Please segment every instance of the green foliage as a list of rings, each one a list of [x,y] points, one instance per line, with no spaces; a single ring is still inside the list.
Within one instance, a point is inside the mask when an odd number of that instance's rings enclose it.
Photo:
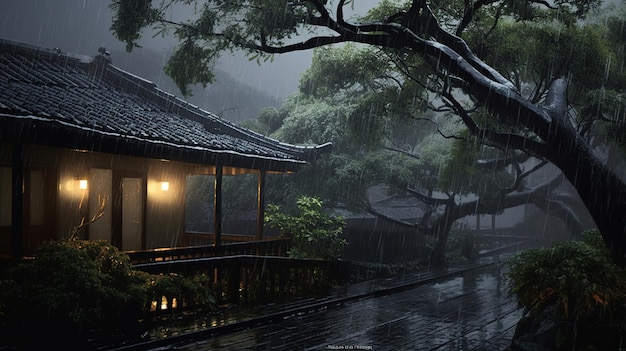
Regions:
[[[132,269],[128,256],[120,252],[113,246],[103,241],[69,240],[47,242],[40,246],[33,261],[21,263],[12,271],[11,282],[2,282],[13,285],[14,289],[10,292],[3,289],[3,299],[9,299],[4,314],[13,323],[30,325],[40,323],[52,325],[58,324],[74,326],[74,329],[81,330],[107,325],[114,325],[113,321],[130,316],[135,318],[141,314],[146,298],[145,292],[142,287],[144,276]]]
[[[396,55],[380,49],[358,47],[352,43],[339,46],[318,48],[314,52],[311,66],[303,74],[300,80],[300,94],[309,98],[309,101],[323,101],[338,109],[338,106],[344,106],[345,111],[338,116],[344,121],[344,138],[349,137],[351,142],[369,147],[382,145],[388,138],[407,130],[407,124],[414,115],[420,115],[423,111],[423,103],[420,99],[424,93],[424,87],[404,78],[392,58]],[[419,68],[412,78],[425,77],[430,71],[417,56],[406,57],[406,64]]]
[[[323,209],[321,200],[314,197],[300,196],[297,201],[298,213],[292,215],[281,211],[280,207],[271,204],[267,206],[266,222],[270,227],[278,229],[282,237],[289,238],[291,242],[290,257],[305,258],[336,259],[346,242],[341,236],[345,223],[341,218],[328,215]]]
[[[597,28],[587,25],[567,25],[553,20],[551,21],[517,22],[505,21],[491,32],[487,39],[477,33],[468,40],[481,48],[478,51],[485,60],[501,72],[509,73],[512,81],[519,80],[538,83],[547,86],[554,77],[569,77],[572,84],[572,89],[581,89],[585,87],[598,87],[604,80],[604,73],[608,52]]]
[[[344,133],[346,126],[347,117],[351,110],[350,103],[343,103],[339,104],[329,101],[309,99],[303,96],[295,95],[283,104],[280,111],[284,111],[285,116],[279,129],[274,133],[271,136],[279,140],[290,143],[307,144],[321,144],[327,142],[331,142],[338,147],[345,147],[347,141]]]
[[[388,104],[390,100],[396,100],[397,96],[396,92],[386,91],[385,92],[371,93],[363,94],[349,115],[347,121],[347,125],[352,136],[358,142],[370,146],[383,144],[385,140],[389,135],[389,130],[390,126]],[[389,99],[387,94],[391,95],[395,98]]]
[[[300,79],[300,90],[303,94],[316,97],[326,97],[335,95],[340,93],[348,95],[357,94],[390,85],[391,83],[387,76],[393,68],[389,59],[378,50],[371,48],[358,48],[353,44],[349,43],[341,46],[316,48],[314,52],[311,65],[303,74]]]
[[[497,150],[483,145],[478,141],[467,136],[469,140],[455,140],[452,144],[448,158],[443,166],[438,184],[443,190],[457,194],[465,195],[468,194],[475,194],[481,197],[481,205],[488,206],[492,205],[499,200],[500,192],[497,190],[506,188],[514,182],[511,176],[505,169],[486,169],[477,165],[477,160],[501,157],[501,153]]]
[[[474,262],[478,259],[477,239],[472,233],[457,233],[455,234],[451,234],[448,240],[446,248],[446,258],[449,263],[463,263]]]
[[[419,99],[423,93],[423,87],[412,81],[398,79],[399,73],[386,53],[380,50],[361,48],[351,44],[315,50],[312,65],[303,75],[300,81],[300,92],[287,99],[278,111],[273,111],[263,118],[261,125],[269,125],[265,120],[279,121],[283,124],[270,136],[284,142],[317,144],[332,141],[334,151],[316,162],[314,167],[306,167],[284,181],[291,182],[283,188],[290,189],[297,194],[315,194],[328,201],[341,202],[349,206],[361,206],[363,193],[371,185],[386,182],[402,188],[414,182],[428,169],[434,175],[436,166],[429,165],[433,158],[426,156],[423,160],[383,149],[386,145],[417,153],[416,145],[433,131],[433,125],[413,117],[413,113],[421,116],[423,107]],[[436,143],[424,143],[428,147]]]
[[[150,275],[146,283],[146,292],[148,297],[148,301],[157,301],[157,305],[160,304],[162,296],[166,297],[170,308],[173,299],[176,299],[178,306],[186,305],[198,307],[208,310],[215,310],[217,306],[215,297],[212,291],[209,287],[209,278],[205,275],[195,275],[189,278],[173,273],[168,274]]]
[[[519,304],[528,314],[538,312],[551,305],[557,306],[565,316],[574,320],[580,320],[592,316],[598,312],[623,312],[623,307],[626,302],[626,272],[612,262],[605,245],[597,231],[584,232],[582,240],[558,244],[551,248],[531,249],[518,254],[509,260],[507,276],[511,282],[510,292],[516,296]]]
[[[190,40],[186,40],[179,46],[176,49],[165,66],[165,73],[169,75],[174,81],[184,96],[190,96],[191,92],[187,87],[191,84],[201,83],[205,88],[208,83],[213,82],[215,77],[213,71],[213,67],[218,57],[214,51],[205,48]]]
[[[125,43],[128,51],[138,46],[144,29],[151,28],[158,35],[167,36],[173,33],[180,43],[166,67],[166,71],[174,80],[185,96],[189,94],[187,86],[196,83],[212,83],[214,64],[224,51],[243,51],[250,59],[258,62],[270,60],[273,55],[258,49],[261,38],[266,45],[280,46],[297,33],[297,28],[315,13],[313,4],[286,0],[221,0],[208,2],[196,0],[179,0],[159,2],[144,0],[121,0],[110,3],[114,16],[111,28],[117,38]],[[178,22],[172,19],[172,10],[175,6],[190,15]]]
[[[158,19],[158,11],[151,8],[151,0],[138,0],[136,1],[113,1],[110,6],[113,11],[114,15],[111,28],[117,38],[126,43],[126,49],[129,53],[135,47],[139,47],[138,43],[141,38],[141,33],[144,27],[151,25]]]
[[[109,332],[131,332],[132,328],[137,328],[140,318],[144,317],[152,301],[161,301],[161,296],[176,297],[180,304],[189,304],[211,308],[215,306],[215,301],[208,287],[206,276],[187,278],[175,275],[153,275],[133,269],[128,256],[106,241],[68,239],[60,241],[51,241],[40,245],[33,260],[23,262],[8,271],[6,279],[0,281],[0,327],[4,330],[15,328],[22,333],[22,339],[32,337],[31,332],[41,333],[41,329],[64,342],[72,342],[68,338],[77,339],[89,331],[102,330]]]
[[[626,59],[626,27],[624,23],[626,16],[626,2],[621,2],[607,6],[606,10],[596,12],[588,20],[590,26],[592,26],[599,32],[607,54],[603,57],[604,61],[603,70],[600,75],[603,83],[600,87],[584,92],[580,101],[582,106],[580,108],[579,123],[597,126],[599,130],[607,136],[609,141],[613,142],[619,146],[622,152],[626,151],[626,101],[626,71],[623,64]]]
[[[281,127],[284,121],[285,115],[280,113],[279,111],[272,107],[267,107],[262,110],[260,115],[258,118],[258,123],[266,128],[260,131],[263,134],[267,135],[271,134]]]

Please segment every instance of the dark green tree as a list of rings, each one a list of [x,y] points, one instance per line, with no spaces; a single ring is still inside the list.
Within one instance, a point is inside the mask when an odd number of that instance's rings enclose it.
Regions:
[[[476,138],[458,131],[459,127],[447,122],[448,118],[438,118],[430,112],[425,113],[426,99],[421,97],[426,89],[415,83],[416,76],[405,78],[403,69],[398,67],[393,57],[377,49],[361,48],[349,44],[340,47],[315,49],[312,66],[301,77],[301,92],[294,96],[280,109],[285,124],[271,136],[291,142],[302,140],[318,143],[330,140],[336,145],[333,153],[310,169],[290,178],[297,183],[315,179],[316,186],[309,187],[309,193],[322,194],[333,201],[360,207],[401,226],[411,227],[420,233],[437,237],[437,243],[430,258],[431,264],[444,265],[448,237],[455,221],[471,214],[499,214],[505,209],[532,202],[546,212],[561,218],[574,234],[581,233],[583,226],[569,203],[576,200],[562,201],[567,195],[556,191],[564,181],[562,176],[540,186],[525,187],[524,179],[546,163],[541,161],[536,167],[522,164],[530,158],[527,154],[518,153],[507,155],[502,150],[484,145]],[[383,215],[369,204],[364,192],[368,187],[382,182],[393,185],[395,189],[406,189],[433,209],[411,223]],[[364,118],[355,118],[371,112],[376,109],[376,123],[359,124]],[[435,188],[448,196],[439,199],[428,194]],[[445,108],[427,107],[443,113]],[[504,169],[513,165],[513,175]],[[468,195],[479,198],[467,200]]]
[[[356,48],[353,44],[336,48],[319,48],[315,50],[311,67],[301,76],[300,91],[289,98],[280,110],[280,115],[284,115],[283,124],[271,136],[278,139],[294,143],[303,141],[312,143],[333,142],[333,153],[316,163],[314,167],[302,170],[290,178],[307,189],[306,193],[315,194],[334,203],[339,202],[350,207],[362,208],[367,200],[365,194],[367,187],[383,182],[396,185],[400,188],[406,187],[426,169],[426,161],[412,155],[415,145],[434,129],[430,123],[412,117],[410,103],[403,107],[395,101],[406,100],[404,89],[411,89],[411,96],[420,93],[421,88],[416,88],[409,81],[408,88],[392,77],[399,75],[392,62],[384,56],[377,55],[377,50]]]
[[[332,216],[324,212],[322,201],[316,197],[300,196],[297,201],[297,211],[290,213],[283,211],[279,206],[272,204],[268,205],[268,213],[266,219],[268,225],[279,230],[281,237],[290,239],[290,245],[289,256],[299,258],[337,259],[343,246],[348,243],[341,236],[345,223],[342,218]]]
[[[488,64],[467,44],[471,34],[489,40],[489,29],[499,27],[504,20],[529,22],[546,21],[570,28],[600,3],[596,0],[557,1],[552,3],[528,0],[514,0],[463,2],[450,1],[431,5],[425,0],[416,0],[400,3],[385,1],[364,21],[348,22],[344,16],[344,8],[349,1],[341,0],[331,3],[319,0],[297,1],[284,0],[212,1],[197,3],[193,1],[168,1],[155,5],[149,1],[120,1],[112,3],[115,14],[112,30],[129,48],[138,45],[143,28],[152,26],[164,33],[171,30],[181,43],[165,69],[185,94],[188,83],[211,82],[213,66],[221,51],[242,50],[256,60],[270,59],[271,55],[344,42],[355,42],[380,47],[394,52],[401,62],[412,62],[406,56],[419,56],[435,72],[425,81],[461,118],[470,133],[508,150],[520,150],[553,163],[575,187],[597,225],[616,262],[623,265],[626,248],[626,183],[598,156],[587,137],[572,123],[577,117],[567,99],[571,66],[553,66],[543,84],[530,89],[549,86],[536,102],[523,93],[526,85],[516,84],[515,72],[498,71],[498,62],[492,61]],[[171,6],[177,3],[195,6],[197,16],[180,22],[169,16]],[[620,73],[618,64],[607,64],[607,71]],[[303,41],[293,41],[298,35],[308,35]],[[559,51],[551,48],[543,53],[547,55]]]

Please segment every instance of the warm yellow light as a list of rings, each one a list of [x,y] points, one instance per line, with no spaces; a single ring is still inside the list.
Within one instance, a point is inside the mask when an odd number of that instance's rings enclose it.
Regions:
[[[84,190],[88,188],[88,181],[85,179],[80,179],[79,182],[79,189]]]
[[[161,190],[164,191],[168,191],[169,189],[169,182],[164,181],[162,182],[161,183]]]
[[[162,296],[161,303],[161,310],[163,310],[167,309],[167,306],[168,302],[166,297],[164,296]]]

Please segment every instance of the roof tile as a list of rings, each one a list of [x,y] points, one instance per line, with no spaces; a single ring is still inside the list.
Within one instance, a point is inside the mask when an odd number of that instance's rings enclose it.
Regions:
[[[80,60],[68,55],[65,56],[17,43],[0,40],[0,112],[4,115],[18,114],[44,117],[78,127],[88,126],[98,131],[141,138],[146,143],[165,141],[180,147],[190,146],[201,147],[214,152],[235,152],[239,154],[300,164],[308,162],[303,148],[281,143],[236,126],[158,89],[154,84],[111,65],[102,58],[96,57],[87,65],[83,56]]]

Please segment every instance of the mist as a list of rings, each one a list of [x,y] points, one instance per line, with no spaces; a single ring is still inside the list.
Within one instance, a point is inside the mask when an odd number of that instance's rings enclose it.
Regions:
[[[48,1],[42,0],[0,1],[0,38],[52,49],[57,48],[66,53],[93,56],[98,55],[98,47],[104,47],[111,53],[114,65],[150,80],[168,92],[179,95],[179,91],[170,79],[163,74],[162,69],[138,72],[138,67],[149,61],[162,68],[176,43],[175,39],[144,33],[141,41],[142,49],[136,49],[131,53],[125,52],[125,44],[115,38],[109,29],[112,22],[112,14],[107,1],[63,0]],[[257,117],[259,110],[266,106],[279,106],[285,97],[297,91],[300,76],[311,64],[312,50],[274,56],[274,61],[263,62],[261,66],[254,61],[250,61],[242,54],[225,54],[216,65],[217,80],[213,86],[209,85],[206,92],[198,88],[193,89],[194,96],[189,101],[231,120],[238,121]],[[217,93],[228,94],[231,101],[225,101],[222,95],[217,100],[224,105],[218,106],[204,95]],[[249,94],[256,95],[248,104],[257,106],[235,106]]]

